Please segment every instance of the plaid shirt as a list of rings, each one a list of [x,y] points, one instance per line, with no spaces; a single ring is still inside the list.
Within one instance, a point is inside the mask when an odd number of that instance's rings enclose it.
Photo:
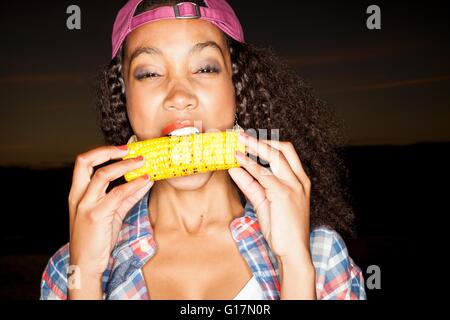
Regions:
[[[150,190],[130,211],[124,220],[117,243],[112,252],[108,266],[104,272],[102,277],[103,299],[113,300],[124,299],[150,299],[142,272],[142,268],[149,259],[155,254],[157,245],[153,236],[153,230],[149,220],[148,203]],[[310,245],[313,263],[316,270],[316,291],[318,299],[366,299],[363,276],[360,269],[349,256],[344,241],[334,230],[323,227],[313,229],[310,235]],[[280,274],[277,260],[267,243],[260,230],[256,215],[251,204],[246,202],[244,215],[233,220],[230,224],[231,232],[240,252],[244,257],[262,290],[264,299],[269,300],[280,299]],[[51,257],[42,275],[40,300],[62,300],[67,299],[67,275],[69,267],[69,244],[67,243]]]

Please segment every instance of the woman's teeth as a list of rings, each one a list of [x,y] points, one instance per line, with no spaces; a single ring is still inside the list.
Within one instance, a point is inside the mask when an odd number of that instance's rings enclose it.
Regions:
[[[177,129],[169,133],[168,136],[182,136],[186,135],[197,134],[201,132],[195,127],[185,127],[183,128]]]

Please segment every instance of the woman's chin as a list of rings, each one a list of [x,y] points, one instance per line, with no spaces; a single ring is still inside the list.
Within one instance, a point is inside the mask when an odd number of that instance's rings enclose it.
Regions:
[[[203,172],[205,173],[200,173],[192,175],[167,179],[166,182],[172,186],[173,188],[181,190],[196,190],[202,188],[208,181],[211,178],[212,172]]]

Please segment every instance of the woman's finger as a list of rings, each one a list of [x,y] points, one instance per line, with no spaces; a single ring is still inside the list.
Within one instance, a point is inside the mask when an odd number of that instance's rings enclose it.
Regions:
[[[239,163],[252,177],[256,179],[259,183],[265,190],[265,194],[269,200],[269,201],[273,201],[277,195],[284,192],[284,184],[268,169],[260,165],[249,157],[245,155],[239,151],[237,151],[236,158]]]
[[[116,211],[116,212],[121,220],[122,222],[126,215],[135,205],[137,203],[141,200],[146,193],[146,192],[150,190],[154,183],[153,181],[149,180],[145,185],[136,191],[132,192],[129,196],[123,199]]]
[[[248,151],[253,154],[263,159],[268,162],[272,171],[274,175],[292,185],[299,183],[297,176],[293,172],[289,164],[284,156],[282,152],[274,148],[268,144],[261,141],[256,138],[249,135],[245,133],[241,132],[239,135],[239,140],[246,145]]]
[[[77,203],[80,201],[90,182],[95,166],[99,165],[111,160],[122,158],[128,154],[129,150],[128,148],[111,146],[103,146],[78,155],[75,162],[72,185],[69,197],[72,203]]]
[[[110,165],[101,168],[96,171],[92,178],[83,198],[84,201],[91,202],[95,202],[104,197],[107,189],[110,183],[126,174],[126,173],[139,168],[143,166],[145,162],[144,158],[141,155],[141,157],[119,161]]]
[[[148,188],[154,185],[154,181],[150,180],[148,175],[144,175],[144,176],[116,187],[111,190],[103,199],[100,204],[98,208],[100,212],[115,212],[120,214],[122,219],[129,209],[130,210],[135,203],[142,198],[141,194],[143,191],[139,189],[145,188],[150,189]]]
[[[72,234],[72,228],[77,206],[81,200],[90,182],[95,166],[99,165],[113,159],[118,159],[127,155],[129,151],[128,147],[123,146],[119,147],[111,146],[103,146],[78,155],[76,159],[73,173],[72,184],[68,197],[70,217],[70,234]]]
[[[269,215],[270,209],[269,202],[266,196],[264,188],[247,172],[242,168],[233,168],[228,170],[229,174],[236,184],[246,197],[251,203],[257,215],[260,225],[263,230],[269,230],[264,228],[269,228],[270,219]]]
[[[285,142],[274,140],[260,140],[263,142],[268,144],[277,149],[281,151],[287,160],[292,170],[296,175],[304,187],[312,185],[311,184],[310,180],[304,169],[300,159],[295,149],[294,145],[290,142]]]

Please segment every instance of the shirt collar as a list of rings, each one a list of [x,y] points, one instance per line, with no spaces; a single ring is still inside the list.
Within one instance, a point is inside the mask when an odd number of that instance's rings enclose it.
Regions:
[[[136,270],[140,268],[155,254],[157,245],[155,241],[149,217],[148,202],[151,192],[151,188],[145,195],[129,212],[124,220],[117,243],[112,253],[109,266],[105,274],[105,291],[109,296],[120,295],[119,289]],[[278,264],[275,257],[271,251],[261,232],[257,217],[251,204],[247,199],[244,209],[244,214],[232,220],[229,226],[233,237],[241,253],[246,260],[254,275],[261,286],[265,299],[279,299],[280,287]]]
[[[129,212],[125,218],[114,250],[113,251],[113,257],[117,256],[118,252],[127,247],[132,247],[136,254],[136,249],[139,256],[145,257],[146,253],[155,249],[156,245],[153,235],[153,229],[151,225],[149,217],[150,213],[148,207],[148,202],[152,189],[150,189],[144,196]],[[247,200],[244,209],[244,213],[243,215],[232,220],[229,226],[233,237],[236,242],[240,241],[252,234],[259,231],[259,225],[252,204]],[[139,242],[138,246],[135,245]]]

